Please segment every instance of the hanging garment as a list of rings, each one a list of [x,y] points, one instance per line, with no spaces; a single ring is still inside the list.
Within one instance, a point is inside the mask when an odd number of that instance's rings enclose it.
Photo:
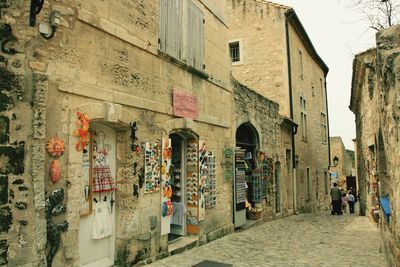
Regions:
[[[94,215],[92,231],[92,239],[101,239],[106,237],[112,235],[112,222],[110,208],[110,203],[106,201],[103,201],[95,203],[94,210]]]
[[[103,192],[110,191],[115,189],[115,185],[111,173],[109,159],[109,152],[106,146],[101,148],[94,144],[94,156],[93,161],[94,159],[93,170],[93,192]]]
[[[185,212],[185,208],[183,204],[179,202],[172,202],[173,212],[171,223],[175,225],[178,225],[183,226],[183,217]]]

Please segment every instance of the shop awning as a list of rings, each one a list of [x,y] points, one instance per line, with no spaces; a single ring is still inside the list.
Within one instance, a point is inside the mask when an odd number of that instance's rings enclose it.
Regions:
[[[390,207],[390,201],[389,197],[384,197],[380,198],[380,201],[383,212],[387,221],[387,223],[389,223],[390,215],[391,214]]]

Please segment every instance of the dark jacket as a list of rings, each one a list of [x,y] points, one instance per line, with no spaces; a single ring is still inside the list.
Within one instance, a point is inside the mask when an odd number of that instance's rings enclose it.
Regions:
[[[336,201],[341,200],[342,196],[342,193],[340,189],[338,188],[340,187],[333,187],[331,190],[330,194],[332,199],[332,200]]]

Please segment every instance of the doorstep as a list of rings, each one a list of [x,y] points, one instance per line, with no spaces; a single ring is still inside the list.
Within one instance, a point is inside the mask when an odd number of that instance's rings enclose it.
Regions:
[[[263,220],[262,219],[254,220],[249,220],[247,219],[245,224],[242,225],[235,229],[237,231],[242,231],[248,229],[253,226],[257,224],[259,224],[263,222]]]
[[[198,243],[199,237],[190,235],[191,236],[184,236],[180,238],[174,242],[169,244],[168,247],[168,251],[170,255],[173,255],[181,253],[198,245]]]

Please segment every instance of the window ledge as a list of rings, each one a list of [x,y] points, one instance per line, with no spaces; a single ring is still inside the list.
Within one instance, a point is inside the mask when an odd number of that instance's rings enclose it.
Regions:
[[[202,78],[207,79],[209,78],[209,75],[205,72],[199,70],[176,58],[171,56],[164,52],[158,49],[157,52],[159,56],[169,61],[179,67],[198,76]]]

